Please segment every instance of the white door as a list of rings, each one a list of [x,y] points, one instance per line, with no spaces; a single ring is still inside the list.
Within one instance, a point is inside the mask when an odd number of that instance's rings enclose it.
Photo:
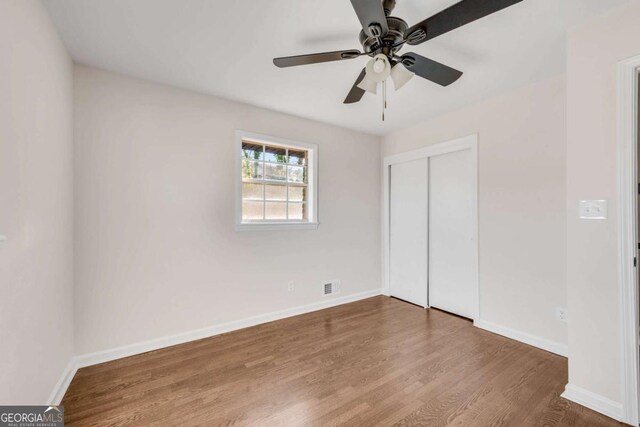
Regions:
[[[428,251],[427,237],[428,227],[428,172],[429,166],[427,157],[419,160],[391,165],[390,174],[390,197],[389,270],[390,295],[423,307],[427,307]]]
[[[475,195],[475,161],[471,150],[467,149],[430,157],[429,168],[429,224],[428,228],[429,240],[429,305],[474,320],[477,316],[478,297],[477,292],[477,269],[475,225],[476,206]]]

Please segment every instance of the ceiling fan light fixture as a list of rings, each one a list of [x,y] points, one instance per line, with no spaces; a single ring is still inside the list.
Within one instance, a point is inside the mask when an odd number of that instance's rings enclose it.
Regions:
[[[377,90],[378,82],[375,81],[369,78],[367,74],[365,76],[361,82],[357,85],[357,87],[373,94],[377,94]]]
[[[414,77],[415,73],[410,71],[401,63],[397,63],[392,69],[390,73],[391,79],[393,80],[394,86],[396,91],[400,89]]]
[[[387,57],[383,54],[378,54],[369,61],[366,67],[366,77],[374,82],[379,83],[387,79],[391,72],[391,66]]]

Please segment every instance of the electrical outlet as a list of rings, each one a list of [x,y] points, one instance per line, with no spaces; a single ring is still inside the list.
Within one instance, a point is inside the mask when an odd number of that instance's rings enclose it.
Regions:
[[[603,220],[607,219],[608,215],[607,210],[607,200],[582,200],[579,204],[579,209],[580,219],[597,220]]]
[[[561,307],[557,307],[556,310],[556,320],[567,323],[568,319],[568,312],[566,308]]]
[[[295,283],[294,281],[290,281],[287,286],[288,292],[292,292],[295,291]]]

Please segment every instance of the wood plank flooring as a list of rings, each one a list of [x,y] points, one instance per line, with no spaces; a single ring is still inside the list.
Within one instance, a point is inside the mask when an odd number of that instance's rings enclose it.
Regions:
[[[63,401],[67,425],[181,425],[331,426],[335,425],[378,426],[618,426],[622,424],[559,397],[567,381],[567,359],[475,328],[469,321],[435,310],[426,310],[391,298],[377,297],[78,370]]]

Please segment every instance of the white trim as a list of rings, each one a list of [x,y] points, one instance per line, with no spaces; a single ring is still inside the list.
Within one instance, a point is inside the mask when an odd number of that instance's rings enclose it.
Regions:
[[[475,284],[477,305],[474,320],[480,319],[480,294],[479,273],[478,218],[478,133],[464,137],[425,147],[420,149],[385,157],[383,161],[383,241],[383,275],[384,281],[383,294],[389,296],[390,292],[390,222],[390,169],[392,165],[435,156],[463,150],[472,150],[473,168],[472,174],[475,180],[474,187],[474,196],[473,207],[475,211],[472,216],[475,220],[473,225],[475,244]]]
[[[315,222],[287,222],[283,223],[275,222],[261,222],[259,223],[248,223],[236,224],[236,231],[262,231],[285,230],[314,230],[319,227],[319,223]]]
[[[541,349],[564,357],[568,357],[568,345],[563,344],[510,328],[483,320],[474,321],[474,326],[487,331],[515,340]]]
[[[273,321],[337,306],[381,295],[381,290],[378,289],[321,301],[305,305],[234,321],[151,340],[79,356],[75,357],[77,368],[85,367],[172,346],[218,335]]]
[[[638,98],[638,72],[640,68],[640,55],[618,63],[618,185],[619,211],[618,215],[619,251],[619,284],[621,323],[621,371],[622,421],[634,425],[640,423],[639,404],[639,376],[638,369],[640,361],[638,334],[638,317],[637,270],[633,264],[634,258],[638,256],[637,205],[638,198],[637,189],[638,178],[637,174],[638,160],[637,154]]]
[[[308,143],[286,140],[286,139],[237,130],[235,134],[235,175],[234,179],[236,184],[235,219],[235,231],[295,230],[310,230],[317,229],[319,224],[318,219],[318,145]],[[268,145],[302,149],[308,151],[308,160],[307,167],[308,173],[306,186],[308,193],[307,205],[309,218],[305,222],[285,221],[257,222],[242,222],[242,141],[245,139]],[[300,183],[290,183],[294,186]],[[290,184],[284,182],[280,184]]]
[[[385,165],[390,165],[408,162],[418,159],[431,157],[435,156],[468,149],[477,149],[478,143],[478,134],[473,134],[468,136],[459,138],[452,140],[427,146],[422,148],[385,157],[383,161]]]
[[[47,402],[48,405],[52,405],[56,406],[61,404],[62,399],[78,369],[77,360],[76,356],[71,358],[71,359],[65,368],[60,378],[56,384]]]
[[[391,165],[387,162],[387,158],[383,158],[383,168],[382,177],[383,181],[382,210],[382,254],[383,258],[382,266],[383,288],[383,294],[386,296],[390,296],[390,229],[390,171]]]
[[[619,403],[571,384],[567,384],[565,390],[561,395],[561,397],[603,414],[617,421],[621,421],[622,417],[622,405]]]

